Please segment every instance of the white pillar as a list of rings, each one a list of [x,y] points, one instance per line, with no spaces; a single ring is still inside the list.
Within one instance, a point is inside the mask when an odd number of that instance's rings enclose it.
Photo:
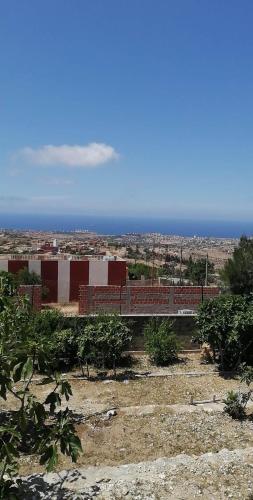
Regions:
[[[28,260],[28,266],[29,272],[34,272],[38,275],[41,276],[41,260]]]
[[[58,263],[58,302],[61,303],[69,303],[70,297],[70,261],[68,260],[59,260]]]
[[[8,260],[4,260],[6,259],[2,260],[0,258],[0,271],[4,271],[8,272]]]
[[[93,260],[89,261],[89,285],[108,285],[108,261],[99,260],[91,261]]]

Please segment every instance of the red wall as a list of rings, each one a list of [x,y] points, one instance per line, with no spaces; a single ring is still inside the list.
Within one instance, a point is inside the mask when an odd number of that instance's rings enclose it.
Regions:
[[[8,263],[8,272],[14,273],[18,273],[21,269],[28,268],[28,261],[24,260],[9,260]]]
[[[79,289],[80,285],[89,285],[89,268],[90,260],[84,260],[76,261],[70,261],[70,280],[69,301],[79,301]],[[42,302],[58,302],[58,260],[46,260],[41,260],[41,278],[43,286],[48,287],[48,294]],[[104,263],[105,267],[108,267],[108,285],[119,286],[126,286],[126,261],[108,261]],[[29,268],[29,260],[8,260],[8,270],[13,273],[17,273],[20,269]],[[60,281],[60,287],[62,282]]]
[[[89,261],[70,261],[70,301],[78,301],[79,299],[79,289],[80,285],[88,285],[89,281]]]
[[[47,297],[46,297],[44,301],[47,302],[57,302],[58,298],[58,261],[41,261],[41,277],[43,285],[43,286],[47,287],[48,291]]]
[[[109,261],[108,264],[108,285],[120,285],[122,286],[126,284],[126,262],[122,261]]]

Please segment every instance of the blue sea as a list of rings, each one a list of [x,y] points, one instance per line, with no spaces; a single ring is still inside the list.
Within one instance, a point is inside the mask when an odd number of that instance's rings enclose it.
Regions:
[[[247,222],[212,220],[177,220],[162,218],[145,218],[105,216],[77,215],[50,215],[0,214],[0,228],[11,229],[49,231],[59,231],[68,232],[83,229],[106,235],[119,235],[129,233],[144,233],[153,232],[172,235],[210,237],[237,238],[244,234],[249,236],[253,235],[253,222],[247,221]]]

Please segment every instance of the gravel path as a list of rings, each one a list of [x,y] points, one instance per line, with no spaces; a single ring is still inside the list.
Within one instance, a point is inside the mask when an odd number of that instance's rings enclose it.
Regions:
[[[183,454],[172,458],[163,458],[153,461],[124,465],[116,467],[92,467],[59,472],[45,475],[35,475],[24,478],[24,485],[23,496],[28,500],[84,499],[111,500],[170,500],[174,499],[187,500],[197,498],[217,500],[218,499],[252,499],[253,485],[253,448],[249,448],[230,451],[225,448],[218,453],[209,453],[196,457]],[[30,492],[25,491],[27,485]]]

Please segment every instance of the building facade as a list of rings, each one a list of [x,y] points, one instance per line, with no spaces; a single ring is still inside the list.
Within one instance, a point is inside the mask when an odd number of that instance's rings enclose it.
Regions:
[[[81,260],[73,258],[69,259],[41,259],[36,256],[23,256],[21,257],[0,258],[0,271],[7,271],[15,274],[25,268],[32,272],[34,272],[41,277],[42,285],[47,288],[47,293],[44,302],[67,303],[79,300],[79,289],[80,285],[91,285],[95,286],[108,285],[117,285],[122,286],[126,284],[127,267],[125,261],[121,260],[110,260],[106,258],[98,259],[85,259]]]

